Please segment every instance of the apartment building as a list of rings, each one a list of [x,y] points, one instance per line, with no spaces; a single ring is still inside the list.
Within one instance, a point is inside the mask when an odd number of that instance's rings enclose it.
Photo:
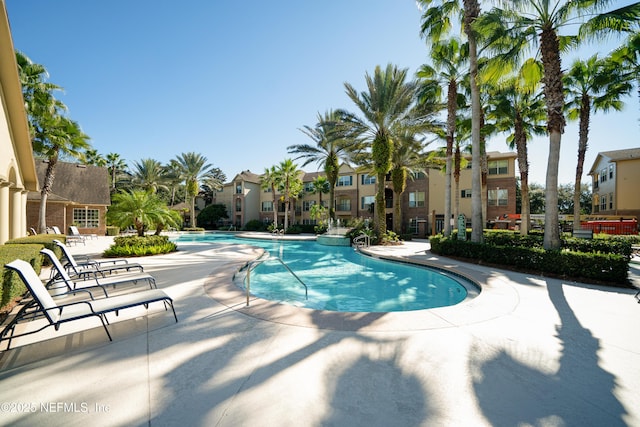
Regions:
[[[637,188],[640,183],[640,148],[632,148],[602,152],[598,154],[588,174],[592,179],[592,213],[603,215],[628,216],[640,218],[640,193]]]
[[[425,173],[417,174],[410,179],[402,196],[402,233],[409,233],[419,236],[425,236],[442,230],[444,222],[444,206],[445,174],[437,169],[430,169]],[[216,194],[215,202],[226,205],[232,224],[241,229],[248,221],[257,219],[268,224],[274,222],[274,208],[280,227],[284,223],[285,207],[280,194],[276,194],[276,204],[270,189],[263,189],[260,184],[261,176],[244,170],[226,184],[221,192]],[[373,220],[373,205],[377,188],[376,176],[343,164],[340,170],[333,201],[337,218],[342,221],[357,218]],[[489,172],[487,178],[486,215],[489,219],[515,213],[516,200],[515,153],[490,152],[488,156]],[[330,202],[328,194],[313,193],[313,182],[322,172],[301,172],[303,191],[288,214],[288,224],[315,224],[315,220],[311,218],[312,205],[322,203],[326,208]],[[452,211],[455,215],[461,213],[471,220],[471,167],[462,169],[458,185],[452,184]],[[393,205],[394,195],[391,182],[384,182],[385,190],[385,205],[387,216],[387,229],[393,229]]]

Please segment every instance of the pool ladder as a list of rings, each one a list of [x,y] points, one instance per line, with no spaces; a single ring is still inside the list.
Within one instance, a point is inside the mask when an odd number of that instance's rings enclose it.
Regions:
[[[363,247],[367,247],[367,249],[370,245],[370,238],[367,234],[363,233],[353,239],[353,242],[357,250]]]
[[[284,261],[278,257],[267,257],[267,258],[255,260],[247,264],[246,287],[246,306],[249,307],[250,295],[250,276],[252,268],[266,261],[273,260],[277,261],[284,266],[286,270],[290,272],[293,277],[305,288],[305,299],[309,300],[308,299],[308,288],[306,284],[298,277]]]

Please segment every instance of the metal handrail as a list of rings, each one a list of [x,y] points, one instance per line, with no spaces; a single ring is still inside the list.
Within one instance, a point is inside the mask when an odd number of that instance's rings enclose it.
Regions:
[[[363,246],[368,247],[370,246],[370,238],[371,237],[366,234],[362,233],[353,240],[353,241],[356,246],[356,248],[359,248]]]
[[[260,259],[253,261],[248,264],[246,282],[246,306],[249,307],[250,295],[250,277],[251,269],[261,263],[271,260],[276,260],[282,264],[292,275],[305,289],[305,299],[309,300],[308,299],[308,288],[306,284],[296,275],[286,263],[281,259],[277,257],[267,257],[269,258]]]

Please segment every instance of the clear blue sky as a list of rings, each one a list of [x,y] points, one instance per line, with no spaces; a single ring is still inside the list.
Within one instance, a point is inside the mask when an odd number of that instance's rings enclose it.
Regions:
[[[343,90],[345,81],[363,91],[365,72],[372,73],[376,65],[392,63],[413,73],[427,60],[426,44],[419,36],[420,12],[413,0],[240,1],[226,0],[189,0],[181,2],[161,0],[117,0],[105,2],[81,0],[6,0],[15,47],[48,69],[51,82],[65,88],[58,96],[69,108],[71,118],[79,122],[100,154],[119,153],[129,165],[146,157],[165,163],[183,152],[193,151],[203,155],[230,178],[246,168],[258,174],[288,157],[287,145],[313,142],[298,129],[305,125],[315,125],[317,113],[336,108],[356,109]],[[623,113],[597,114],[593,120],[585,170],[590,168],[598,151],[640,147],[639,100],[631,96]],[[563,137],[559,183],[573,183],[576,168],[577,126],[569,125]],[[549,142],[542,138],[530,143],[530,181],[544,185]],[[489,150],[508,151],[503,138],[493,138]],[[604,42],[589,48],[606,54],[613,44]],[[562,60],[565,68],[577,55],[572,53]],[[308,165],[304,170],[315,171],[317,165]]]

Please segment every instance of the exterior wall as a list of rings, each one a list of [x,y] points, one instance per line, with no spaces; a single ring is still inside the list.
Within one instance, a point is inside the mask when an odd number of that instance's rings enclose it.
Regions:
[[[592,205],[593,214],[640,218],[640,194],[637,189],[640,178],[640,157],[633,154],[639,149],[631,149],[600,153],[591,169],[593,194]],[[630,155],[620,156],[620,152]],[[612,159],[609,155],[618,157]]]
[[[0,103],[2,107],[0,113],[0,245],[10,239],[21,237],[27,235],[26,204],[28,191],[38,191],[38,184],[23,97],[17,71],[17,66],[9,24],[4,1],[0,1]]]
[[[77,226],[81,234],[89,234],[106,235],[106,213],[107,209],[105,206],[79,205],[70,204],[63,202],[53,202],[49,201],[47,204],[46,222],[49,227],[54,226],[58,226],[63,233],[69,233],[68,227],[74,224],[73,212],[74,208],[82,208],[95,209],[99,211],[99,227],[87,227]],[[32,200],[27,202],[27,229],[32,228],[36,229],[38,224],[40,201]]]

